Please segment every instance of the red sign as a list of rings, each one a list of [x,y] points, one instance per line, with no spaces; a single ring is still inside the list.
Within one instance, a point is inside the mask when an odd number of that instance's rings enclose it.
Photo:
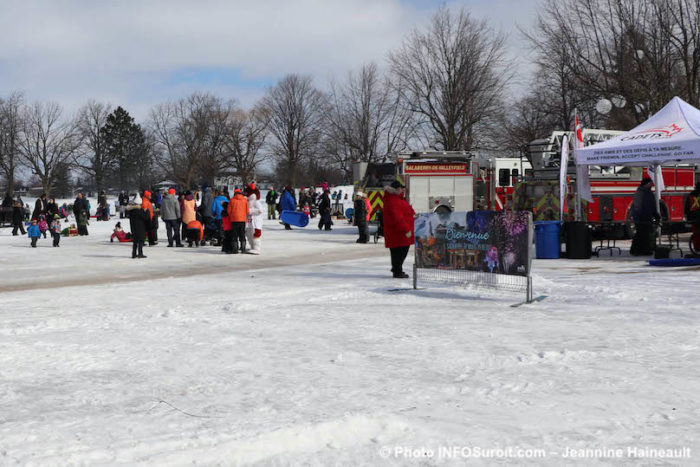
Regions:
[[[405,174],[412,175],[460,175],[467,176],[467,163],[448,163],[426,162],[407,162],[405,166]]]

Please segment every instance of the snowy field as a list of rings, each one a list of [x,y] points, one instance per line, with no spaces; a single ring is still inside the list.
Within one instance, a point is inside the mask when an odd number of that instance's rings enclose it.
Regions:
[[[511,308],[523,296],[425,283],[426,290],[390,292],[395,288],[411,288],[411,281],[391,279],[388,254],[381,244],[355,245],[356,229],[337,220],[332,232],[318,232],[313,219],[308,228],[286,231],[276,221],[266,221],[261,255],[221,255],[216,247],[166,249],[162,224],[159,245],[145,248],[146,259],[130,259],[130,244],[108,243],[113,221],[90,223],[90,237],[63,238],[59,249],[43,238],[34,250],[25,236],[12,237],[9,229],[0,229],[0,261],[3,279],[0,285],[0,465],[522,465],[700,465],[700,268],[650,268],[640,259],[627,256],[586,260],[535,260],[534,290],[549,297],[539,303]],[[681,458],[662,458],[659,453],[675,454]],[[573,451],[583,459],[564,458]]]

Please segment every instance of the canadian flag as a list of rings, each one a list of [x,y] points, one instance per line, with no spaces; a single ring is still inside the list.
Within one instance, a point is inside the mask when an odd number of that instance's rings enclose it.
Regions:
[[[577,165],[576,169],[577,177],[577,188],[580,198],[587,200],[589,202],[593,201],[590,184],[589,173],[589,167],[586,165]],[[577,111],[575,109],[575,133],[576,137],[575,142],[575,150],[585,147],[584,146],[582,130]]]

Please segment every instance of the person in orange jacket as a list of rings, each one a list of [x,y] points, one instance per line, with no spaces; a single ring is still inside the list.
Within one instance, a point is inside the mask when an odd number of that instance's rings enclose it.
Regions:
[[[248,200],[243,195],[240,189],[236,188],[234,191],[234,195],[229,202],[227,210],[233,233],[233,253],[244,252],[246,246],[245,231],[245,227],[249,210]]]
[[[148,238],[149,246],[157,245],[157,219],[154,213],[153,205],[151,200],[152,194],[149,190],[145,190],[143,194],[141,206],[142,209],[148,211],[149,215],[149,218],[147,222],[147,234]]]
[[[204,235],[204,232],[202,224],[199,220],[192,220],[187,224],[186,231],[186,236],[188,244],[188,247],[192,247],[193,243],[197,247],[199,247],[200,243],[203,239]]]

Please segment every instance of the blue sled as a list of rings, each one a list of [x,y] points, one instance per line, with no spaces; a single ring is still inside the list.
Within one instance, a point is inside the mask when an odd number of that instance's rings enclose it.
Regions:
[[[309,216],[302,212],[296,211],[284,210],[281,214],[280,218],[282,222],[288,224],[299,227],[304,227],[308,225],[309,221]]]
[[[661,259],[647,260],[651,266],[672,267],[695,266],[700,265],[700,258],[675,258],[671,259]]]
[[[354,210],[353,208],[349,208],[345,210],[345,216],[348,220],[348,222],[352,223],[353,218],[354,214]]]

